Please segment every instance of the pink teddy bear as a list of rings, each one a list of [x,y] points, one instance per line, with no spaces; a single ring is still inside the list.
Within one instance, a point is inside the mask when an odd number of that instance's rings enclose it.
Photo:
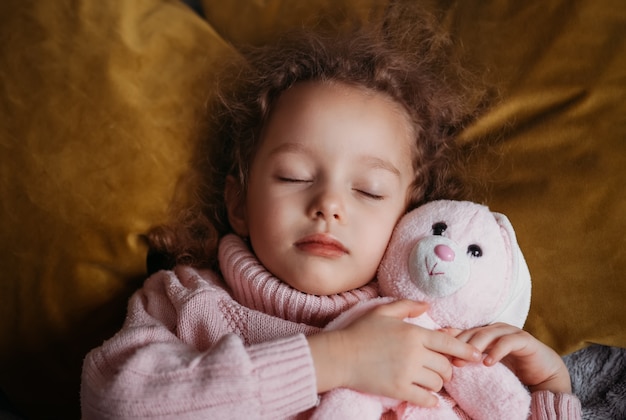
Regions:
[[[404,321],[433,329],[448,327],[466,329],[498,322],[504,322],[522,328],[530,306],[530,275],[509,220],[502,214],[491,212],[487,207],[472,202],[440,200],[426,204],[410,212],[401,219],[393,234],[378,272],[379,287],[383,297],[404,298],[430,303],[427,313]],[[480,362],[459,368],[454,367],[452,380],[444,385],[444,390],[436,395],[441,399],[437,408],[424,408],[386,398],[363,394],[344,388],[334,390],[322,395],[319,406],[313,413],[314,419],[379,419],[384,412],[391,410],[401,419],[459,419],[458,408],[472,419],[527,419],[530,407],[530,394],[514,374],[501,363],[488,368]],[[336,329],[346,325],[376,305],[390,300],[381,298],[357,305],[329,324],[326,329]]]

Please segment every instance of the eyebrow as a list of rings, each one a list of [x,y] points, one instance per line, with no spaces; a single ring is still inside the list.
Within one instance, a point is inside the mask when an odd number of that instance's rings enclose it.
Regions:
[[[382,169],[390,172],[396,176],[401,178],[401,171],[394,165],[388,161],[375,156],[367,155],[362,155],[357,157],[357,159],[368,167],[374,169]],[[310,149],[301,143],[293,142],[283,143],[270,151],[270,156],[276,155],[282,153],[299,153],[306,152]]]
[[[283,143],[271,150],[269,154],[271,156],[282,153],[286,153],[293,152],[291,153],[305,152],[309,150],[306,146],[300,143],[292,142]]]
[[[363,156],[361,159],[368,167],[376,169],[381,169],[386,170],[390,172],[399,177],[402,175],[399,169],[389,161],[373,156]]]

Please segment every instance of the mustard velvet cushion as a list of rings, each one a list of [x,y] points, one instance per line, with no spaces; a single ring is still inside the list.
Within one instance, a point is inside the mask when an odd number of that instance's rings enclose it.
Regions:
[[[282,32],[299,27],[324,27],[330,25],[336,26],[346,22],[363,22],[383,17],[390,2],[386,0],[316,0],[312,1],[292,0],[267,0],[263,1],[243,0],[200,0],[205,17],[224,39],[236,46],[245,45],[260,45],[270,40]]]
[[[462,139],[473,164],[474,177],[489,182],[490,190],[487,200],[491,207],[507,214],[515,227],[533,278],[532,305],[526,328],[563,354],[593,343],[626,347],[626,155],[626,9],[620,0],[598,2],[593,0],[555,0],[536,2],[466,0],[455,2],[447,9],[445,19],[454,35],[461,40],[469,55],[487,65],[490,71],[484,75],[501,86],[503,102],[467,131]]]
[[[151,225],[164,221],[175,188],[196,138],[214,61],[233,53],[209,25],[180,2],[155,0],[127,1],[48,1],[2,0],[0,8],[0,387],[23,414],[33,418],[77,418],[80,370],[84,354],[121,327],[128,296],[145,279],[145,246],[140,237]]]
[[[33,418],[77,418],[80,367],[84,353],[120,328],[127,298],[144,280],[145,246],[140,237],[150,226],[165,221],[193,144],[200,136],[201,118],[214,64],[234,53],[233,44],[262,43],[283,29],[344,18],[353,10],[359,20],[384,12],[387,1],[302,2],[274,0],[263,2],[202,0],[207,20],[203,20],[176,0],[101,1],[59,0],[54,2],[6,0],[0,3],[0,319],[0,387],[19,408]],[[625,212],[626,130],[626,12],[619,1],[565,0],[527,2],[491,0],[431,1],[468,54],[491,69],[483,76],[501,85],[503,101],[462,136],[476,180],[489,186],[489,194],[475,196],[511,217],[533,275],[533,301],[527,329],[565,354],[590,342],[626,347],[626,312],[621,308],[626,298]]]

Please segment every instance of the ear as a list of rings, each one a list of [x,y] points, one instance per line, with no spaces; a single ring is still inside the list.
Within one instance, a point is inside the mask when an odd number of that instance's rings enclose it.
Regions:
[[[224,193],[225,203],[227,208],[228,220],[235,233],[242,237],[248,236],[248,231],[244,193],[241,189],[239,184],[233,176],[229,175],[226,179],[225,189]]]
[[[529,311],[531,296],[531,279],[529,270],[516,238],[515,232],[508,218],[504,215],[499,213],[493,212],[493,214],[500,227],[503,236],[509,247],[509,252],[512,259],[510,270],[510,274],[512,277],[513,287],[506,306],[494,321],[504,322],[521,328],[524,324]]]

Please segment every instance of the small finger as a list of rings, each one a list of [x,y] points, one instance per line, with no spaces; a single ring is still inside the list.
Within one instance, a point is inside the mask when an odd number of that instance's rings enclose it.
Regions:
[[[444,379],[436,372],[426,368],[420,372],[418,382],[413,383],[429,391],[435,392],[439,392],[443,387],[444,383]]]
[[[517,331],[504,324],[496,324],[491,326],[474,330],[468,330],[461,333],[456,337],[459,340],[472,345],[484,353],[494,343],[501,338]]]
[[[406,299],[403,299],[382,305],[376,309],[380,314],[400,319],[417,317],[425,312],[428,308],[428,304],[423,302],[419,302]]]
[[[439,405],[439,399],[433,392],[416,385],[409,390],[409,391],[404,398],[398,398],[401,400],[406,401],[413,404],[421,407],[425,407],[430,408],[435,407]]]
[[[461,359],[453,358],[452,358],[451,362],[455,367],[459,367],[460,368],[465,366],[469,363],[466,361]]]
[[[515,352],[523,351],[526,342],[521,334],[513,334],[502,337],[493,343],[487,351],[483,363],[489,366],[499,362],[510,353]]]
[[[482,359],[482,353],[478,348],[471,344],[464,342],[444,333],[436,332],[436,334],[431,335],[432,339],[427,346],[430,350],[438,352],[456,358],[468,361],[478,361]]]
[[[424,361],[424,367],[437,374],[438,377],[442,379],[443,383],[449,381],[452,377],[452,368],[450,360],[445,356],[441,354],[437,353],[433,353],[433,355]],[[437,388],[430,387],[428,388],[434,391],[439,391],[441,387]],[[440,384],[441,386],[444,384]]]
[[[438,330],[442,332],[443,332],[453,337],[457,337],[462,331],[463,330],[447,327],[449,328],[442,328]]]

